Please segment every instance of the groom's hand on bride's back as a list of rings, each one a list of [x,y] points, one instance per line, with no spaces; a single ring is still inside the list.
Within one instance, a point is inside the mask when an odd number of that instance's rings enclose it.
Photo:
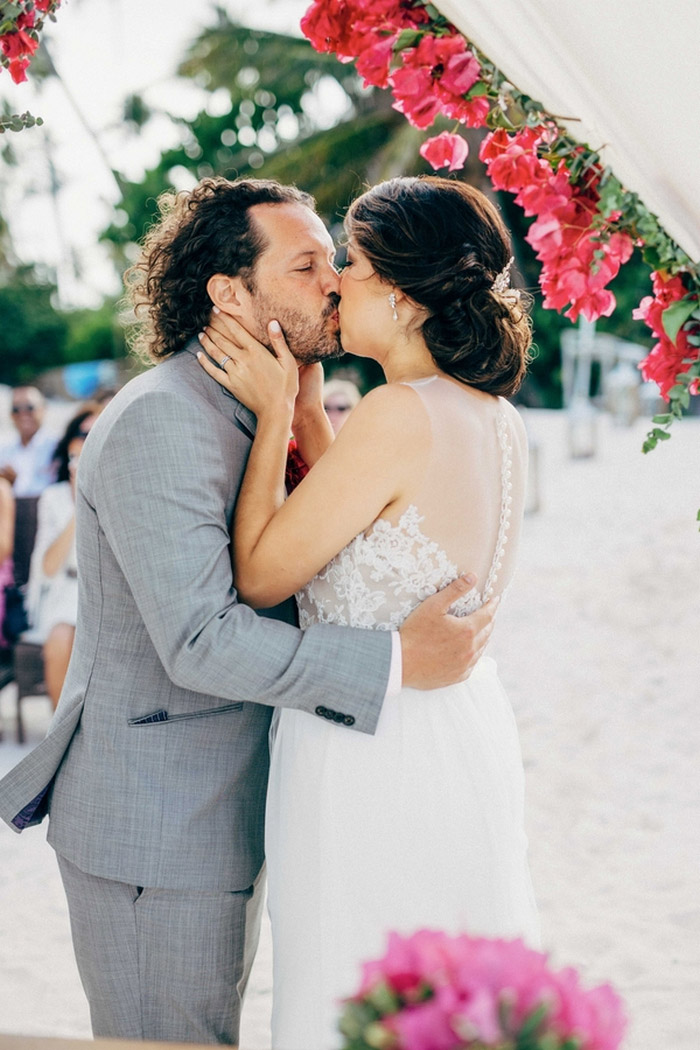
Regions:
[[[494,598],[469,616],[457,617],[449,613],[450,607],[473,587],[476,578],[469,576],[459,578],[439,592],[423,601],[404,622],[400,630],[402,650],[402,678],[404,686],[423,690],[441,687],[467,678],[483,652],[490,636],[499,599]]]

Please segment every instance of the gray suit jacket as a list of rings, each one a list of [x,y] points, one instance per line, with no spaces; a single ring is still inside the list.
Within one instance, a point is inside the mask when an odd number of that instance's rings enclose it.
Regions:
[[[60,703],[45,740],[0,782],[0,815],[18,831],[50,814],[48,838],[54,848],[85,872],[138,885],[209,890],[241,889],[251,884],[262,864],[264,806],[268,766],[267,737],[272,706],[290,706],[338,722],[338,732],[374,731],[388,680],[392,646],[388,633],[318,625],[306,631],[258,615],[237,601],[230,568],[229,526],[254,432],[254,417],[203,372],[190,347],[130,382],[105,409],[92,429],[81,457],[77,499],[77,533],[80,601],[74,649]]]

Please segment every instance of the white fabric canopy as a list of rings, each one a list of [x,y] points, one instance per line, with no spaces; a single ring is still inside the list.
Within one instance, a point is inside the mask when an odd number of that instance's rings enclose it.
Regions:
[[[666,4],[651,0],[434,0],[435,6],[523,92],[542,103],[550,114],[579,119],[565,124],[576,139],[598,150],[627,189],[637,192],[646,206],[659,218],[664,228],[695,262],[700,259],[700,0],[673,0]]]

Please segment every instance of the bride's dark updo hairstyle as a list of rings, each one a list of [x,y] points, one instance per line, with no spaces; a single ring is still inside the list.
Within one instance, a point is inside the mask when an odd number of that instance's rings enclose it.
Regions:
[[[531,325],[527,310],[529,298],[507,287],[501,291],[492,286],[511,258],[510,236],[497,210],[480,191],[462,182],[431,176],[394,178],[370,189],[351,204],[345,220],[346,233],[368,259],[377,275],[429,312],[421,333],[438,368],[475,388],[497,395],[510,396],[518,390],[525,375],[531,342]]]

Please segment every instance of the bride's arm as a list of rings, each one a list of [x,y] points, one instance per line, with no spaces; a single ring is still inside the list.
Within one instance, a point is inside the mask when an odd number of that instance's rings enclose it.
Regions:
[[[429,423],[416,395],[409,387],[397,385],[378,388],[360,402],[328,450],[288,499],[284,500],[283,479],[286,454],[286,430],[290,421],[289,386],[285,395],[270,393],[275,384],[282,386],[280,373],[288,375],[297,367],[280,335],[270,333],[277,357],[245,348],[223,371],[208,362],[202,362],[208,373],[245,403],[258,415],[258,427],[235,512],[233,545],[234,577],[240,595],[254,607],[270,607],[297,591],[357,534],[370,525],[384,509],[400,499],[409,481],[422,469],[429,443]],[[224,356],[212,343],[202,343],[216,362]],[[286,417],[279,408],[287,397]]]
[[[299,367],[299,391],[295,402],[294,415],[292,422],[292,433],[296,441],[299,453],[304,461],[309,467],[313,466],[333,442],[334,436],[332,426],[323,406],[323,389],[324,375],[321,363]]]

